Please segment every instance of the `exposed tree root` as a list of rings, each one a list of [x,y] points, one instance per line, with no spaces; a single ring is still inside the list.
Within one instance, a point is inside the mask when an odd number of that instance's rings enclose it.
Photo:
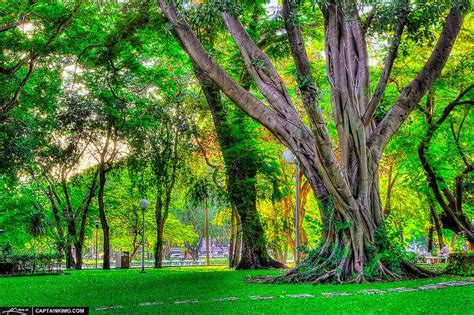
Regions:
[[[429,270],[422,268],[419,267],[407,261],[403,261],[401,265],[403,273],[408,277],[415,278],[424,278],[433,277],[437,275],[437,274]]]
[[[268,258],[257,257],[253,256],[254,257],[242,257],[235,269],[238,270],[243,270],[264,269],[285,269],[289,268],[285,265],[268,257]]]
[[[333,283],[362,283],[372,281],[394,281],[403,279],[422,278],[435,276],[437,274],[419,267],[407,261],[401,261],[396,268],[391,268],[379,260],[364,262],[368,265],[375,266],[371,271],[366,273],[362,270],[358,272],[354,260],[348,256],[341,259],[334,259],[338,255],[333,251],[325,257],[322,252],[318,255],[306,259],[301,264],[282,275],[276,276],[266,276],[254,277],[247,279],[248,282],[255,283],[310,283],[314,284]]]

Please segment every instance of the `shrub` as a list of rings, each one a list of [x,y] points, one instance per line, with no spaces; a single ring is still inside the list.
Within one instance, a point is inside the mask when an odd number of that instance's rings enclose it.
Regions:
[[[62,257],[56,252],[46,252],[37,254],[28,252],[18,252],[7,244],[0,248],[0,274],[19,274],[39,272],[52,272],[57,263]]]
[[[468,252],[455,252],[450,254],[448,263],[444,271],[449,274],[468,276],[474,275],[474,254],[473,250]]]

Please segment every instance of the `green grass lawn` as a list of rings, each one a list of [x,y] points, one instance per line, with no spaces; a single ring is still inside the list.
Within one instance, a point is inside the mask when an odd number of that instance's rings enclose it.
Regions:
[[[244,281],[247,276],[276,273],[279,271],[235,271],[222,267],[189,267],[187,268],[167,268],[159,270],[149,269],[147,274],[140,274],[137,269],[127,270],[96,270],[72,271],[66,275],[11,277],[0,278],[0,306],[90,306],[91,313],[124,314],[189,313],[282,314],[317,313],[332,314],[336,313],[385,314],[474,314],[474,286],[453,287],[432,291],[423,291],[396,293],[389,292],[383,295],[363,295],[356,292],[366,289],[377,289],[381,290],[397,287],[418,287],[425,284],[454,280],[458,278],[439,278],[387,283],[374,283],[359,285],[312,285],[308,284],[288,285],[249,284]],[[348,292],[354,295],[328,298],[321,296],[326,292]],[[311,294],[315,296],[311,298],[289,298],[286,294]],[[250,300],[249,296],[277,296],[272,300]],[[122,306],[116,309],[96,312],[97,307],[115,305]],[[175,304],[175,300],[199,300],[197,304]],[[211,300],[234,296],[239,300],[218,302]],[[145,302],[161,302],[162,304],[147,306],[138,306]]]

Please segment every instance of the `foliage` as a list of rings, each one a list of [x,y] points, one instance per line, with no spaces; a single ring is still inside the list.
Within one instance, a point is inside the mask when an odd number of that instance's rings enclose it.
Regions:
[[[3,244],[0,250],[0,262],[1,268],[7,268],[11,270],[3,270],[9,273],[11,271],[15,274],[23,274],[29,272],[42,272],[47,271],[51,272],[53,268],[58,267],[58,263],[62,258],[62,256],[56,252],[45,252],[41,253],[29,252],[20,252],[16,250],[9,244]]]
[[[474,252],[470,251],[466,252],[458,252],[450,253],[449,261],[445,268],[444,272],[448,274],[464,276],[470,276],[474,275],[474,270],[472,266],[474,265]]]

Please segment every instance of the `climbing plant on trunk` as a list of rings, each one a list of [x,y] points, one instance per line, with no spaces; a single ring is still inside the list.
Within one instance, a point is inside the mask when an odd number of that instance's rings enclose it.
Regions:
[[[227,191],[229,200],[233,207],[237,210],[239,217],[242,222],[242,240],[240,254],[240,259],[235,267],[238,269],[256,269],[272,267],[283,268],[283,264],[275,261],[268,255],[266,247],[266,242],[261,221],[256,206],[256,199],[257,195],[256,186],[256,177],[258,169],[256,160],[258,157],[252,152],[244,152],[240,151],[236,152],[236,148],[243,145],[243,141],[246,141],[251,135],[247,133],[243,124],[243,116],[233,123],[239,125],[240,141],[233,133],[232,128],[232,124],[224,107],[220,91],[217,86],[204,75],[202,71],[196,65],[195,72],[210,109],[213,119],[226,167],[227,181]]]
[[[172,26],[173,30],[189,56],[219,88],[224,93],[245,112],[268,129],[295,154],[320,203],[325,228],[320,246],[300,265],[286,274],[285,281],[311,281],[317,283],[330,281],[345,282],[351,281],[360,282],[375,277],[397,278],[402,274],[417,276],[427,275],[423,271],[404,261],[394,264],[383,259],[381,255],[388,245],[383,227],[383,214],[379,191],[378,168],[385,147],[416,105],[440,74],[449,56],[462,23],[467,3],[460,1],[454,3],[445,17],[443,28],[431,55],[416,76],[402,90],[398,98],[380,121],[374,121],[374,114],[385,91],[409,15],[409,1],[402,1],[397,8],[397,19],[391,46],[387,55],[384,69],[373,94],[370,87],[368,48],[366,41],[366,28],[360,19],[357,2],[328,0],[318,4],[324,18],[326,69],[330,87],[332,111],[336,125],[338,140],[338,153],[334,148],[320,104],[319,89],[315,82],[297,16],[298,7],[295,1],[283,0],[283,16],[291,50],[296,67],[300,93],[309,124],[308,128],[294,105],[285,83],[266,54],[253,42],[238,17],[237,6],[228,3],[222,4],[222,19],[240,52],[247,69],[270,106],[266,105],[237,83],[206,51],[172,1],[158,0],[159,6]]]

